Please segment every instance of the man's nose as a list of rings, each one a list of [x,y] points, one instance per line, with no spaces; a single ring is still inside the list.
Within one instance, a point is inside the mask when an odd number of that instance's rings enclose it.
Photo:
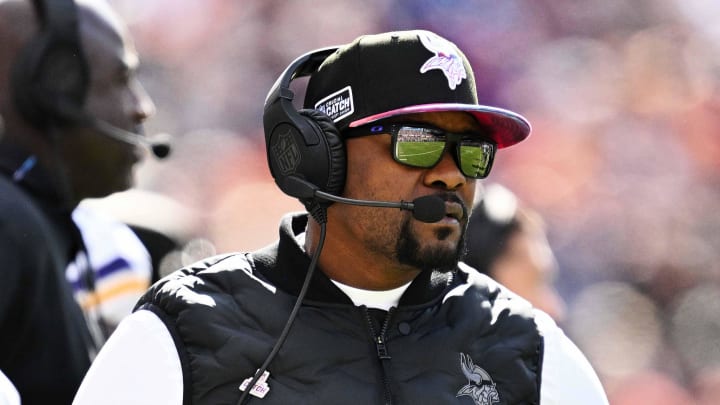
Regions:
[[[449,190],[453,190],[463,186],[467,183],[467,179],[458,166],[454,157],[453,158],[454,148],[449,147],[444,151],[440,161],[433,167],[427,170],[427,173],[425,177],[425,184],[437,187],[441,187]]]

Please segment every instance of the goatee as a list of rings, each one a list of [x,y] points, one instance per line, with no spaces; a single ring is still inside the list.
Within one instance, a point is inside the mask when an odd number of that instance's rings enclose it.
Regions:
[[[433,269],[440,271],[451,271],[455,269],[464,249],[465,243],[465,232],[463,231],[457,245],[454,249],[449,249],[438,246],[428,247],[423,248],[416,236],[412,231],[411,224],[412,219],[408,217],[403,223],[399,238],[396,246],[397,258],[399,263],[417,268],[423,270]],[[435,231],[435,237],[439,240],[444,240],[451,234],[451,230],[445,228],[441,228]]]

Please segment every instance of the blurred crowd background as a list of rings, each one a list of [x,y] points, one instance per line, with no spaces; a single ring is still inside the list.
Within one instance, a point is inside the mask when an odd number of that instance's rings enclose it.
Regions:
[[[404,1],[362,0],[270,1],[264,0],[108,0],[128,22],[142,59],[140,77],[157,104],[158,114],[146,124],[147,133],[167,132],[173,136],[173,156],[163,161],[148,160],[139,168],[137,188],[96,203],[122,219],[141,223],[176,236],[186,246],[164,264],[169,270],[193,258],[217,252],[255,249],[274,241],[281,214],[303,207],[277,190],[267,169],[261,123],[264,97],[276,78],[295,57],[313,49],[349,42],[358,35],[391,30],[420,28],[433,30],[458,44],[474,65],[481,103],[507,108],[527,116],[534,128],[529,140],[500,152],[488,181],[502,183],[544,216],[560,268],[557,285],[569,308],[561,324],[588,356],[601,377],[613,404],[720,404],[720,50],[720,2],[709,0],[408,0]],[[302,100],[302,81],[298,81],[297,100]]]

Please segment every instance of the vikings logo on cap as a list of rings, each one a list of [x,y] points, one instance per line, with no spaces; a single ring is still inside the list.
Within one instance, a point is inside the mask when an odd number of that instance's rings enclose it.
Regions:
[[[458,54],[456,46],[449,41],[433,33],[426,31],[419,31],[418,35],[422,44],[430,51],[436,54],[426,61],[420,68],[420,73],[425,73],[433,69],[439,69],[444,73],[448,81],[449,89],[454,90],[462,81],[468,77],[461,58]]]

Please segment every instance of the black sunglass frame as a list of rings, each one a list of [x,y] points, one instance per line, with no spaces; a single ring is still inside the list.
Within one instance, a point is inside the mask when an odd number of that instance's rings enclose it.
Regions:
[[[435,166],[441,161],[443,156],[447,150],[450,143],[455,145],[453,156],[454,161],[462,173],[467,177],[475,179],[482,179],[487,177],[491,171],[494,162],[494,158],[497,151],[497,145],[488,139],[485,135],[476,133],[455,133],[443,130],[436,127],[421,123],[393,123],[384,124],[382,123],[371,124],[355,128],[350,128],[344,131],[342,135],[343,139],[349,139],[368,136],[387,134],[391,135],[390,153],[394,160],[400,164],[411,167],[423,168],[427,169]],[[445,137],[444,147],[437,160],[431,165],[415,165],[399,159],[396,153],[396,147],[398,140],[398,135],[403,128],[409,128],[417,130],[427,130],[432,131],[434,135]],[[490,147],[489,156],[485,171],[479,176],[469,175],[462,169],[462,165],[460,161],[462,141],[466,141],[479,142]]]

